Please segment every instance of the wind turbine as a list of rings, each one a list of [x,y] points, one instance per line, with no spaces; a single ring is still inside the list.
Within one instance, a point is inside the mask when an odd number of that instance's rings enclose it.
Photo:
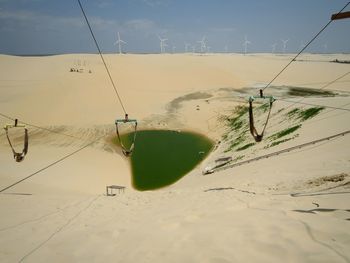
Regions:
[[[119,32],[117,32],[117,38],[118,36],[116,43],[115,41],[114,45],[118,45],[119,50],[119,54],[122,54],[121,45],[122,44],[126,44],[126,42],[122,40],[121,40]]]
[[[228,47],[229,46],[225,45],[224,50],[225,53],[228,53]]]
[[[206,49],[206,42],[205,41],[206,37],[204,36],[202,39],[202,40],[196,42],[200,43],[201,47],[200,45],[201,53],[204,53]]]
[[[190,44],[185,42],[184,44],[185,46],[185,51],[187,54],[188,50],[188,49],[191,45]]]
[[[275,43],[271,45],[272,47],[272,53],[274,54],[276,49],[277,43]]]
[[[287,41],[288,43],[289,39],[283,40],[282,38],[281,40],[283,43],[283,53],[285,53],[286,49]]]
[[[245,36],[245,41],[243,42],[244,50],[244,56],[247,52],[247,48],[248,44],[252,44],[251,43],[248,39],[247,41],[247,36]]]
[[[165,51],[165,47],[168,46],[165,42],[165,41],[169,40],[165,38],[163,40],[158,34],[158,37],[160,41],[160,47],[161,53],[164,53]]]
[[[323,46],[324,50],[325,55],[327,52],[328,46],[326,42]]]

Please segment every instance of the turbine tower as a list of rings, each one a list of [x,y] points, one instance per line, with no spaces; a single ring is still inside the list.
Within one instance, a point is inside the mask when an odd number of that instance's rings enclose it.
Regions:
[[[247,52],[247,48],[248,44],[252,44],[251,43],[248,39],[247,41],[247,36],[245,36],[245,41],[243,42],[244,50],[244,54],[245,56]]]
[[[325,55],[327,52],[328,46],[326,42],[323,46],[324,50]]]
[[[286,51],[286,47],[287,43],[289,40],[290,39],[283,40],[282,38],[281,40],[283,43],[283,53],[287,52]]]
[[[194,45],[192,45],[192,53],[195,53],[196,51],[196,46]]]
[[[119,50],[119,54],[122,54],[121,44],[126,44],[126,42],[122,40],[121,40],[119,32],[117,32],[117,40],[114,44],[114,45],[118,45]]]
[[[277,43],[275,43],[271,45],[272,47],[272,54],[274,54],[276,49]]]
[[[224,47],[224,52],[227,53],[228,53],[228,46],[226,44]]]
[[[206,37],[204,36],[202,39],[202,40],[196,42],[200,43],[200,47],[201,53],[204,53],[206,49],[206,42],[205,41]]]
[[[186,54],[188,51],[188,49],[191,45],[190,44],[185,42],[184,44],[185,48],[185,49]]]
[[[165,51],[165,47],[168,46],[165,42],[165,41],[169,40],[165,38],[163,40],[158,34],[158,37],[160,41],[160,49],[161,53],[164,53]]]

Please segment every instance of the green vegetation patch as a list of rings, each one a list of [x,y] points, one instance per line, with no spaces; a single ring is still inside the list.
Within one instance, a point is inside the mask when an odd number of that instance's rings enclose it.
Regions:
[[[297,119],[301,119],[303,121],[314,117],[318,114],[323,110],[326,108],[324,107],[313,107],[311,108],[310,108],[303,110],[299,108],[295,108],[289,111],[286,115],[289,119],[293,118]]]
[[[238,161],[243,159],[245,156],[246,155],[241,155],[237,156],[237,157],[233,159],[233,162],[238,162]]]
[[[248,106],[244,106],[240,105],[240,106],[235,107],[234,111],[232,112],[238,116],[236,117],[240,117],[247,113],[248,113],[249,109],[249,107]]]
[[[225,150],[225,152],[228,152],[232,150],[236,147],[244,142],[246,138],[245,134],[246,134],[248,129],[247,120],[242,118],[248,111],[250,107],[244,106],[236,106],[232,112],[232,117],[224,116],[225,115],[218,117],[225,122],[225,124],[229,129],[226,134],[223,135],[223,140],[228,140],[234,136],[229,135],[231,132],[235,132],[237,134],[240,130],[240,133],[236,139],[232,140],[230,145],[228,149]]]
[[[302,125],[301,124],[285,129],[270,136],[269,137],[270,140],[276,140],[280,138],[285,136],[294,132],[300,128],[301,128]]]
[[[264,113],[269,109],[270,105],[270,103],[266,103],[264,104],[263,104],[256,109],[263,111],[262,112]]]
[[[236,151],[241,151],[249,148],[255,145],[255,143],[249,143],[237,149]]]
[[[294,109],[288,112],[287,114],[288,118],[292,118],[298,115],[301,111],[302,110],[298,108],[294,108]]]
[[[246,120],[240,118],[248,112],[249,108],[245,106],[238,106],[236,107],[235,107],[232,113],[232,116],[234,117],[222,115],[220,116],[219,116],[218,120],[225,123],[225,125],[229,127],[230,130],[223,136],[223,138],[224,140],[228,138],[228,134],[232,131],[237,131],[243,127],[247,123]]]
[[[242,128],[245,122],[246,121],[241,120],[237,120],[236,118],[236,120],[230,123],[230,127],[231,127],[233,131],[237,131]]]
[[[148,190],[153,190],[170,185],[179,180],[189,172],[208,155],[213,148],[213,142],[203,135],[189,132],[180,132],[165,130],[144,130],[137,133],[134,151],[130,158],[133,178],[133,185],[136,189],[141,191]],[[129,133],[122,136],[123,144],[128,145],[132,141],[133,133]]]
[[[246,139],[245,133],[241,133],[234,141],[233,139],[229,148],[224,151],[227,152],[228,152],[232,150],[239,145],[243,143]]]
[[[310,108],[299,112],[298,117],[299,118],[303,121],[304,121],[311,118],[315,117],[320,112],[326,108],[324,107],[312,107],[314,108]]]
[[[284,143],[293,139],[294,138],[288,138],[286,139],[272,142],[268,147],[273,147],[278,145],[282,143]]]

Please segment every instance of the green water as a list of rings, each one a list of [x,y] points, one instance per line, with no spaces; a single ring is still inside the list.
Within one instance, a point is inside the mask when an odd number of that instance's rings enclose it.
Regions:
[[[138,131],[134,151],[131,157],[131,163],[133,179],[133,184],[136,189],[141,191],[158,189],[172,184],[180,179],[190,171],[209,154],[213,147],[213,142],[202,135],[189,132],[180,132],[164,130],[146,130],[142,131]],[[122,140],[126,146],[133,138],[133,132],[122,136]]]

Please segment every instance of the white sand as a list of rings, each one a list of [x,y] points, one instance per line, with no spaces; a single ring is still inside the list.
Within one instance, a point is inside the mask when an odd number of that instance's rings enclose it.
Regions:
[[[22,163],[15,164],[2,129],[0,133],[0,185],[1,189],[31,174],[83,146],[88,142],[106,133],[105,139],[0,194],[0,262],[138,262],[350,262],[350,214],[349,210],[350,154],[350,135],[268,159],[204,176],[200,175],[203,168],[222,155],[227,143],[223,143],[203,163],[174,185],[155,191],[139,192],[133,189],[128,161],[106,140],[114,131],[113,120],[124,116],[98,56],[81,54],[44,57],[24,57],[0,56],[0,112],[24,121],[78,137],[82,140],[43,131],[30,127],[30,146],[28,155]],[[164,128],[199,131],[215,140],[220,140],[225,128],[216,119],[221,114],[227,114],[243,100],[231,95],[231,90],[264,85],[291,59],[292,55],[204,55],[107,55],[106,59],[130,117],[139,119],[141,128]],[[349,71],[349,64],[326,63],[333,59],[350,60],[350,55],[315,55],[308,54],[300,57],[274,84],[318,88]],[[316,117],[304,123],[296,139],[266,150],[264,142],[254,150],[245,150],[245,158],[250,158],[335,134],[350,129],[349,112],[324,110]],[[303,102],[349,108],[350,97],[340,96],[332,98],[308,98]],[[275,113],[290,104],[277,100],[266,135],[276,133],[283,125],[283,117]],[[112,197],[105,196],[105,187],[112,184],[126,186],[125,192]],[[350,92],[348,76],[327,88]],[[68,72],[78,59],[82,62],[83,73]],[[333,182],[325,180],[324,176],[336,176],[344,173],[343,181]],[[195,98],[199,92],[210,94],[209,102]],[[10,121],[0,116],[0,126]]]

